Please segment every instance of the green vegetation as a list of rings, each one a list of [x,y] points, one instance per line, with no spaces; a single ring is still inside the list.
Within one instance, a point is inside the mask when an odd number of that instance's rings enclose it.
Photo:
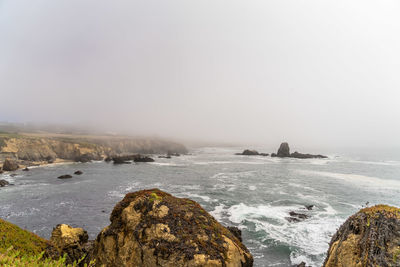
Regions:
[[[30,256],[21,256],[19,250],[15,250],[11,247],[4,253],[0,253],[0,266],[9,267],[15,266],[34,267],[77,267],[79,263],[66,264],[66,258],[65,256],[57,260],[48,259],[43,257],[44,251],[39,254]],[[94,260],[88,264],[83,265],[86,267],[94,266]]]
[[[18,251],[20,256],[33,256],[38,255],[46,249],[48,241],[28,231],[22,229],[15,225],[0,219],[0,253],[5,253],[11,247]]]
[[[376,218],[379,214],[381,214],[388,218],[395,218],[400,219],[400,209],[398,208],[386,205],[376,205],[376,206],[365,208],[360,210],[360,212],[366,214],[367,216]]]
[[[45,250],[48,244],[48,241],[28,231],[22,229],[15,225],[0,219],[0,266],[11,266],[38,267],[71,267],[78,266],[78,263],[66,264],[66,257],[55,260],[49,259],[44,257]],[[94,266],[94,262],[92,262],[87,266]]]

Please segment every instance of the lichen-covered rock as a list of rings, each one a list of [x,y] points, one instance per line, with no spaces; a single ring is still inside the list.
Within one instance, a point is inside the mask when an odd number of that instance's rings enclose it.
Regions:
[[[400,209],[384,205],[379,205],[363,209],[346,220],[333,237],[330,243],[327,257],[323,266],[325,267],[348,266],[360,267],[369,266],[400,266]]]
[[[100,232],[95,242],[94,255],[97,266],[167,266],[173,267],[184,266],[252,266],[253,262],[252,255],[234,234],[220,224],[197,203],[191,200],[183,198],[178,198],[156,189],[128,193],[123,200],[116,205],[111,215],[111,224]]]
[[[4,171],[14,171],[18,169],[19,167],[19,166],[15,161],[10,159],[6,159],[3,164],[3,167],[2,167]]]
[[[66,263],[69,264],[76,262],[83,266],[85,262],[88,263],[92,255],[91,253],[92,251],[93,243],[88,241],[88,234],[84,229],[80,228],[74,228],[68,225],[64,224],[59,224],[53,229],[50,241],[51,247],[48,248],[48,253],[52,258],[56,259],[61,256],[66,255]]]

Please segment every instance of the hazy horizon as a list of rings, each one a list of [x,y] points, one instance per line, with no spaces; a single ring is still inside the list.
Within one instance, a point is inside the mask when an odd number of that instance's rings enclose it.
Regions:
[[[336,1],[332,2],[310,1],[163,1],[124,1],[112,2],[101,0],[35,1],[34,6],[27,0],[0,0],[0,121],[75,125],[106,132],[155,136],[184,140],[224,143],[279,145],[283,140],[298,147],[351,147],[400,147],[400,49],[400,3],[396,1]]]

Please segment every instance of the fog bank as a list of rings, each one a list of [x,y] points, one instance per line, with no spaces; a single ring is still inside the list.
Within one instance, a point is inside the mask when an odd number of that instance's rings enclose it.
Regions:
[[[168,138],[217,142],[277,144],[284,140],[306,146],[400,146],[400,49],[400,3],[396,1],[251,1],[134,1],[70,0],[54,1],[0,0],[0,121],[74,124],[106,131],[142,135],[155,135]]]

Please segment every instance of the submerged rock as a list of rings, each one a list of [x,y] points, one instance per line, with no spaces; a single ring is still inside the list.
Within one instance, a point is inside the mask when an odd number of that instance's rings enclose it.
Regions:
[[[83,174],[83,172],[79,170],[78,170],[74,172],[75,175],[79,175]]]
[[[3,179],[1,180],[0,181],[0,187],[3,187],[9,185],[9,182]]]
[[[97,266],[233,266],[253,266],[253,257],[247,249],[233,233],[219,223],[198,204],[192,200],[174,197],[157,189],[151,189],[127,194],[124,199],[115,206],[110,218],[111,224],[102,230],[95,241],[94,254]]]
[[[332,238],[323,267],[350,266],[360,267],[365,266],[400,266],[400,209],[384,205],[379,205],[368,208],[365,208],[348,218]]]
[[[67,179],[72,178],[72,176],[67,174],[66,175],[62,175],[57,178],[59,179]]]
[[[15,161],[10,159],[6,159],[3,164],[2,170],[3,169],[5,171],[14,171],[18,169],[19,167],[19,166]]]
[[[285,217],[286,220],[290,222],[299,222],[309,218],[311,216],[301,213],[299,213],[292,211],[289,212],[290,217]]]
[[[93,247],[93,242],[88,242],[88,234],[84,229],[80,228],[74,228],[68,225],[64,224],[59,224],[53,229],[50,241],[51,246],[47,248],[48,253],[52,258],[57,259],[61,256],[66,255],[66,263],[71,265],[74,261],[76,262],[80,262],[79,266],[82,266],[90,261],[92,251]]]

